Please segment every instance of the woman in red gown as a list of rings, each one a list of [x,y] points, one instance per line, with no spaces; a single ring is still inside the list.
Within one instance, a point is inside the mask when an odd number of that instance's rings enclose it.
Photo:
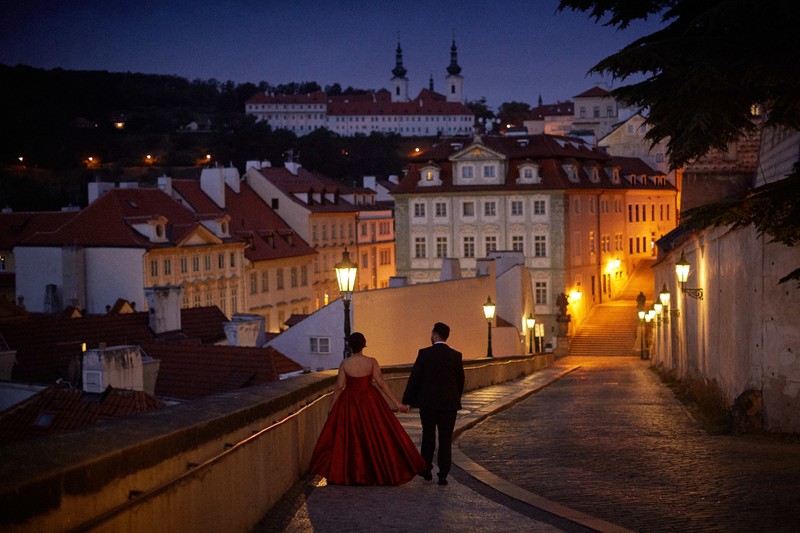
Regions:
[[[350,335],[348,341],[353,354],[340,364],[337,382],[328,418],[322,430],[312,455],[310,472],[325,477],[329,484],[344,485],[400,485],[409,481],[428,467],[412,441],[378,390],[382,390],[400,411],[407,412],[409,408],[398,401],[382,378],[380,367],[377,360],[361,353],[366,344],[364,335],[357,332]]]

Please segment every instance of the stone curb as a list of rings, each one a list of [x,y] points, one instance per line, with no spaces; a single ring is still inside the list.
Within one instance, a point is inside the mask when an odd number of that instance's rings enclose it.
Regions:
[[[476,480],[511,498],[577,524],[602,533],[633,533],[632,531],[612,523],[588,515],[534,494],[499,477],[473,461],[460,450],[457,439],[465,431],[475,426],[489,417],[511,407],[517,403],[557,381],[566,375],[580,368],[580,364],[567,367],[556,373],[540,371],[520,381],[534,383],[533,387],[504,384],[496,387],[515,387],[517,391],[458,418],[454,434],[453,463]],[[549,367],[555,371],[557,367]]]

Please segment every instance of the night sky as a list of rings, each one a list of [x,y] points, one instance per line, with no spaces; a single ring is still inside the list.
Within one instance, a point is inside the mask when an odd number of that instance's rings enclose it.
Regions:
[[[443,92],[452,38],[456,39],[467,101],[486,97],[493,110],[503,102],[520,101],[535,105],[540,94],[546,104],[566,100],[604,80],[609,88],[620,83],[586,76],[588,68],[638,37],[658,29],[657,21],[634,25],[622,32],[593,22],[583,13],[556,13],[557,0],[471,1],[417,1],[351,0],[343,2],[312,1],[224,0],[189,1],[151,0],[3,0],[0,4],[0,63],[7,65],[25,64],[33,67],[171,74],[193,79],[279,84],[291,82],[316,81],[323,87],[333,83],[367,89],[389,88],[399,33],[411,96],[427,85],[432,73],[435,91]]]

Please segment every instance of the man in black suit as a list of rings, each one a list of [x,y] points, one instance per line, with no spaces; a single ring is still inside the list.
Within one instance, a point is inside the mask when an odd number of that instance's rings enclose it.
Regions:
[[[402,400],[403,404],[419,408],[422,427],[421,455],[427,464],[427,470],[419,474],[427,480],[432,480],[432,464],[436,439],[436,433],[438,430],[438,476],[440,485],[446,485],[452,459],[452,439],[457,413],[461,406],[461,398],[464,388],[465,377],[461,353],[449,347],[446,343],[451,330],[446,324],[436,323],[431,334],[431,347],[421,349],[413,366]]]

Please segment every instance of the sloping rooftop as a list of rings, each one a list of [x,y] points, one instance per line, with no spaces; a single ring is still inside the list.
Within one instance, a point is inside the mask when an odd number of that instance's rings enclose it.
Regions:
[[[51,386],[23,401],[0,413],[0,442],[11,442],[81,428],[100,421],[131,416],[163,408],[167,404],[143,391],[121,390],[109,386],[103,394],[89,394],[77,389],[58,386]]]
[[[61,245],[68,244],[88,246],[129,247],[152,248],[173,246],[192,231],[197,225],[191,212],[164,192],[158,189],[131,188],[109,190],[57,229],[49,232],[36,232],[23,242],[27,245]],[[166,233],[167,243],[154,243],[133,228],[133,224],[140,223],[160,216],[166,217],[167,221]]]
[[[316,255],[316,251],[298,235],[294,231],[276,212],[269,207],[247,183],[240,183],[240,192],[236,193],[230,186],[225,185],[225,209],[220,209],[202,189],[199,180],[172,180],[172,187],[194,210],[197,217],[219,216],[225,214],[230,216],[230,235],[249,244],[244,253],[249,261],[257,261],[311,255]]]

